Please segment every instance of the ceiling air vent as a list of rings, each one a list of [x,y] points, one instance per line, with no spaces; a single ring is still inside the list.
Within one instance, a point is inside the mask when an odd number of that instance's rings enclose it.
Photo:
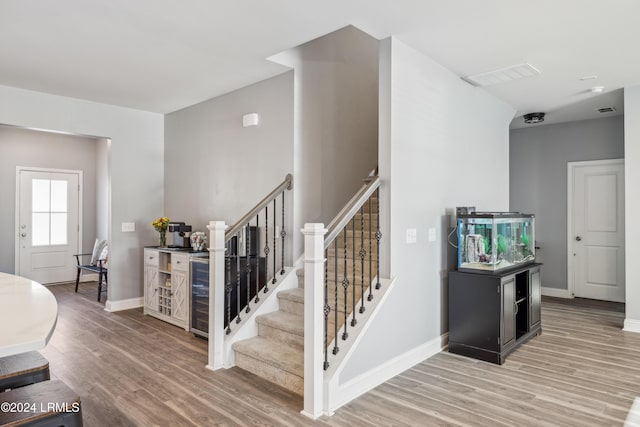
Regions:
[[[605,107],[597,108],[597,111],[600,113],[607,113],[614,112],[617,110],[613,107],[611,106],[609,107]]]
[[[488,86],[496,84],[503,83],[524,78],[538,75],[542,73],[537,68],[532,65],[527,63],[524,63],[500,69],[463,77],[461,78],[475,86]]]

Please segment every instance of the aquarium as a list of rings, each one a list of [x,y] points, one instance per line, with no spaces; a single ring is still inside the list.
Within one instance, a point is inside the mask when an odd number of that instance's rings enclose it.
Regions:
[[[534,215],[509,212],[477,212],[458,215],[457,223],[458,247],[458,269],[491,272],[507,269],[535,261],[535,248]]]

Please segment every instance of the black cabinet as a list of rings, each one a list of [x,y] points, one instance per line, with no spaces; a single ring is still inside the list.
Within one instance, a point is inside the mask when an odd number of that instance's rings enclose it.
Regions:
[[[540,263],[536,263],[504,273],[482,273],[455,271],[449,272],[449,352],[456,353],[495,363],[502,364],[508,354],[519,345],[533,336],[541,333],[540,312],[541,299],[540,294]]]

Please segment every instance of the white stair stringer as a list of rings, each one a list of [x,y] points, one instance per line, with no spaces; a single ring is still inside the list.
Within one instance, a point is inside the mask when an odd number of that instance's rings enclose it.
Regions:
[[[374,298],[365,304],[366,309],[364,313],[358,313],[356,317],[357,323],[355,327],[348,326],[349,337],[345,342],[341,338],[341,330],[337,338],[339,350],[338,354],[332,355],[333,339],[328,348],[330,366],[324,373],[323,395],[324,406],[323,411],[325,415],[332,415],[336,409],[368,391],[372,388],[382,383],[388,379],[383,380],[373,386],[363,387],[361,390],[357,387],[350,386],[349,390],[345,390],[343,384],[340,384],[340,375],[350,359],[370,325],[372,320],[379,314],[388,296],[392,291],[395,284],[395,279],[380,279],[381,289],[373,289]],[[370,293],[366,288],[364,298]],[[375,286],[375,277],[372,285]]]
[[[243,321],[240,325],[235,325],[235,320],[232,319],[232,332],[224,337],[224,345],[223,350],[224,360],[223,364],[224,368],[230,368],[235,366],[235,352],[231,346],[236,342],[258,336],[258,325],[255,317],[279,310],[278,292],[298,287],[297,277],[295,271],[292,267],[285,267],[285,272],[282,276],[278,271],[277,276],[278,280],[275,284],[271,283],[271,278],[268,284],[269,291],[266,295],[261,291],[260,296],[260,300],[257,304],[254,302],[255,298],[251,300],[249,313],[245,313],[243,308],[242,315]]]
[[[395,284],[395,279],[381,279],[381,289],[374,291],[374,299],[366,304],[367,310],[358,317],[358,324],[349,330],[350,335],[348,341],[339,341],[340,350],[336,356],[330,355],[330,365],[324,376],[323,391],[323,414],[329,416],[342,406],[415,365],[441,351],[447,345],[448,337],[446,333],[391,359],[360,374],[353,378],[343,379],[341,375],[362,340],[367,334],[368,330],[376,316],[385,310],[385,301],[392,292]],[[332,346],[328,349],[331,353]]]

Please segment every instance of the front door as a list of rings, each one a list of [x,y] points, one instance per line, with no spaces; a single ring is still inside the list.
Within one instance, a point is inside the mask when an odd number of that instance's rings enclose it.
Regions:
[[[16,255],[17,274],[41,283],[54,283],[74,280],[76,271],[74,254],[78,253],[80,234],[80,171],[62,171],[22,168],[18,168],[17,173],[18,190],[17,195],[18,216],[16,237],[18,241]]]
[[[570,226],[568,237],[569,256],[573,260],[573,290],[574,296],[579,297],[619,302],[625,302],[625,255],[624,251],[625,235],[624,200],[624,160],[607,160],[605,161],[581,162],[570,163],[569,168],[573,186],[569,188],[570,195],[569,218]]]

